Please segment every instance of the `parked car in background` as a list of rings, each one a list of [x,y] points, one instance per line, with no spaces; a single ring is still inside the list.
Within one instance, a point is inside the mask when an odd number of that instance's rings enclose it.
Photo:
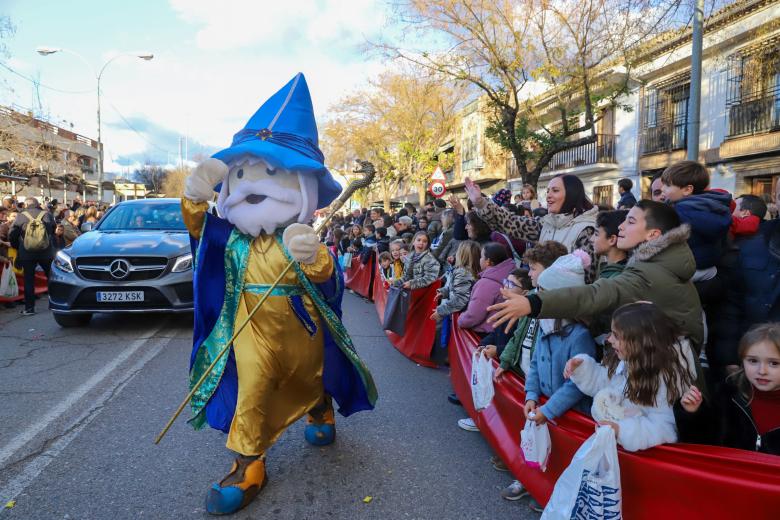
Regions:
[[[183,221],[179,199],[142,199],[123,202],[109,209],[105,216],[92,229],[78,237],[71,246],[58,252],[53,263],[48,285],[49,305],[58,324],[64,327],[86,325],[94,313],[189,312],[193,311],[192,258],[189,235]]]

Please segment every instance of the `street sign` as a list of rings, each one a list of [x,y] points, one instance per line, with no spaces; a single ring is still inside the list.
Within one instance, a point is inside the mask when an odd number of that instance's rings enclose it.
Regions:
[[[429,186],[429,191],[432,196],[436,198],[442,198],[446,192],[446,188],[444,182],[441,180],[433,180]]]
[[[439,166],[438,165],[436,169],[434,172],[431,177],[431,180],[438,180],[445,181],[446,179],[445,175],[444,174]]]

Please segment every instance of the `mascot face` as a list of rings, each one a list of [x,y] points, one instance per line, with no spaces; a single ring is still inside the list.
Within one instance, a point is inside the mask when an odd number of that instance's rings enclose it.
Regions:
[[[317,202],[318,191],[316,180],[313,175],[273,167],[270,163],[260,157],[243,156],[228,164],[229,172],[223,183],[218,199],[217,207],[220,214],[243,233],[256,237],[263,233],[271,233],[294,222],[307,223],[312,219]]]

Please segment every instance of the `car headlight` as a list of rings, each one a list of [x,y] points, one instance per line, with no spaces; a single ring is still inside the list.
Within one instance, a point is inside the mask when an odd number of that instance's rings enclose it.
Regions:
[[[187,254],[181,256],[177,258],[172,269],[172,272],[182,272],[188,270],[192,268],[192,254]]]
[[[74,269],[71,261],[71,257],[66,253],[62,251],[58,251],[53,262],[55,267],[65,272],[73,273]]]

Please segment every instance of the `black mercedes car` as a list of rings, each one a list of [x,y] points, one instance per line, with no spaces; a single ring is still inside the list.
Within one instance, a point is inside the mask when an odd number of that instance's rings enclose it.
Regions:
[[[71,246],[58,252],[53,262],[48,286],[49,304],[57,323],[63,327],[87,325],[93,313],[144,312],[189,312],[193,311],[192,260],[189,236],[184,224],[179,199],[144,199],[123,202],[111,208],[96,226],[76,239]]]

